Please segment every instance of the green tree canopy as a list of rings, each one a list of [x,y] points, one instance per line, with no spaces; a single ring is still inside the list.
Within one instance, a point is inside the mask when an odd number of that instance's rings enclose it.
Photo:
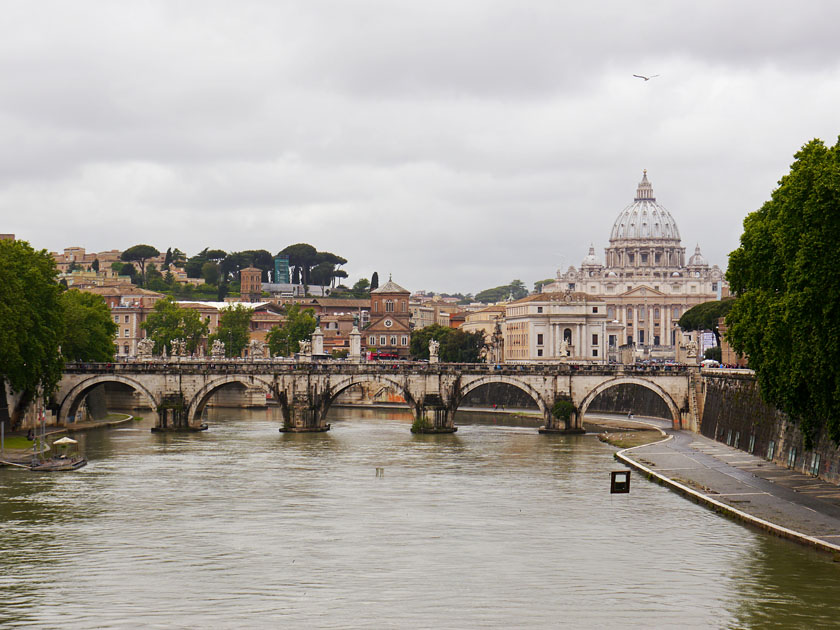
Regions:
[[[317,323],[313,308],[301,309],[299,303],[285,306],[285,322],[280,326],[275,326],[268,332],[267,339],[272,356],[288,356],[300,351],[299,342],[310,338],[316,327]]]
[[[26,241],[0,240],[0,381],[6,381],[14,391],[22,393],[20,404],[12,413],[12,427],[20,422],[22,410],[41,392],[45,398],[52,394],[61,376],[63,361],[58,349],[63,333],[63,318],[60,297],[61,290],[55,279],[57,273],[54,261],[46,250],[36,251]]]
[[[365,298],[369,297],[370,293],[370,283],[366,278],[362,278],[355,283],[351,289],[351,293],[353,297],[360,298]]]
[[[202,339],[208,332],[208,325],[196,310],[181,307],[169,297],[157,301],[155,305],[153,311],[141,325],[147,332],[147,336],[154,341],[154,353],[162,353],[164,346],[170,353],[172,340],[182,338],[186,340],[188,352],[195,352]]]
[[[300,243],[288,246],[279,252],[279,255],[287,255],[289,258],[289,265],[294,268],[293,272],[299,277],[303,284],[310,284],[310,278],[309,276],[311,267],[318,263],[316,248],[311,245],[304,243]]]
[[[121,260],[129,262],[137,262],[140,266],[141,279],[144,284],[146,279],[145,270],[146,260],[159,256],[160,252],[152,246],[144,244],[138,244],[122,252],[121,256]]]
[[[248,345],[250,338],[250,322],[254,310],[241,304],[236,305],[226,309],[221,312],[219,327],[216,333],[210,336],[209,343],[217,339],[225,343],[225,353],[228,358],[239,357]]]
[[[117,324],[113,321],[111,312],[103,298],[98,295],[71,289],[61,294],[60,301],[63,312],[64,332],[61,342],[61,353],[67,361],[85,361],[108,362],[114,360],[114,337],[118,330]]]
[[[378,272],[374,271],[371,278],[370,285],[370,292],[379,288],[379,279]]]
[[[442,362],[477,363],[481,361],[481,353],[485,346],[484,334],[482,331],[468,332],[458,329],[454,329],[434,324],[412,332],[410,344],[411,355],[416,359],[429,359],[429,341],[433,339],[440,343],[439,357]]]
[[[720,346],[720,335],[718,329],[718,321],[721,317],[725,317],[731,309],[734,302],[732,298],[719,301],[712,301],[699,304],[691,308],[684,313],[679,320],[679,327],[686,331],[702,331],[707,330],[714,333],[717,341],[718,346]]]
[[[737,299],[727,317],[728,339],[736,351],[748,357],[750,367],[755,369],[763,398],[800,423],[809,449],[817,432],[825,426],[835,443],[840,443],[840,278],[835,269],[840,235],[840,143],[828,148],[818,139],[805,145],[795,156],[796,160],[763,207],[746,217],[739,247],[730,254],[727,278]]]
[[[215,285],[219,282],[220,276],[220,271],[217,263],[208,260],[208,261],[203,264],[201,268],[201,275],[207,284]]]
[[[494,303],[506,300],[512,297],[515,300],[520,299],[528,295],[527,289],[521,280],[515,279],[508,284],[481,291],[474,297],[477,302]]]

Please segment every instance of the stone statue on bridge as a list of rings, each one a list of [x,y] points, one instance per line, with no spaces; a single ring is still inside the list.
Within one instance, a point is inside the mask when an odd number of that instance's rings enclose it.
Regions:
[[[300,350],[300,355],[311,355],[312,349],[312,344],[310,340],[302,340],[299,342]]]
[[[251,339],[249,343],[249,356],[254,359],[266,358],[266,346],[268,345],[261,341],[255,339]]]
[[[439,363],[439,342],[433,338],[429,342],[429,348],[430,360],[429,358],[430,363]]]
[[[225,343],[216,338],[213,343],[211,349],[211,358],[216,360],[225,358]]]
[[[137,345],[137,358],[142,359],[151,359],[153,355],[154,343],[152,339],[148,338],[144,338],[139,341]]]

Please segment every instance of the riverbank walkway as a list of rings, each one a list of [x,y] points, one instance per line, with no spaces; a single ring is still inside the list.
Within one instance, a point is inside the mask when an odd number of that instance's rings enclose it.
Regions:
[[[616,452],[616,458],[689,498],[739,520],[780,536],[829,552],[840,554],[840,487],[811,476],[785,468],[761,458],[692,432],[672,430],[667,422],[646,418],[638,422],[659,427],[666,435],[665,440]]]

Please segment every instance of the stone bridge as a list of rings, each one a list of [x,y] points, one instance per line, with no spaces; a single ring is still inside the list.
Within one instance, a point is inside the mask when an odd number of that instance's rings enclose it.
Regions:
[[[654,391],[667,405],[675,428],[694,428],[698,417],[695,391],[699,370],[685,366],[616,366],[556,364],[504,365],[399,362],[395,363],[330,361],[306,363],[272,360],[238,361],[175,360],[100,364],[68,363],[52,404],[60,424],[70,422],[92,388],[107,383],[120,383],[133,389],[146,400],[156,415],[155,430],[200,430],[206,427],[201,420],[203,410],[211,397],[222,387],[233,384],[262,389],[278,403],[282,411],[283,432],[327,431],[326,415],[337,396],[354,385],[372,382],[390,387],[401,394],[414,413],[416,421],[411,430],[426,433],[455,432],[454,414],[462,400],[472,391],[485,385],[504,383],[526,392],[538,406],[546,424],[539,431],[547,433],[582,433],[582,419],[591,403],[602,392],[619,384],[635,384]],[[560,400],[570,401],[575,408],[567,418],[557,418],[552,413],[553,406]]]

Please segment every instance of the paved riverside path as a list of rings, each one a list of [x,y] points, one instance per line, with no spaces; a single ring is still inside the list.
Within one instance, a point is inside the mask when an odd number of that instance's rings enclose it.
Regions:
[[[840,487],[811,476],[781,467],[769,461],[692,432],[671,430],[668,422],[646,418],[642,422],[660,427],[668,435],[663,441],[620,451],[615,455],[618,459],[644,472],[651,472],[667,485],[692,499],[773,533],[831,552],[840,552]]]

